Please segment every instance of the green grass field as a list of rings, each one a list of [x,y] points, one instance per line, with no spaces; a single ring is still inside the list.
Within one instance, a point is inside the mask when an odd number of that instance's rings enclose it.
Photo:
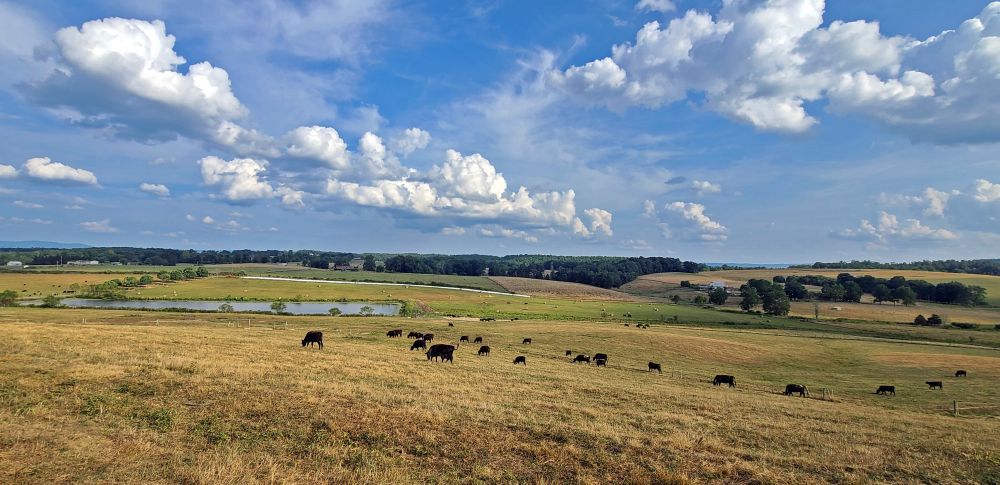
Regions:
[[[487,322],[422,319],[253,316],[250,329],[230,315],[13,308],[0,313],[0,455],[0,480],[9,483],[71,481],[98,482],[408,482],[685,483],[706,481],[751,483],[806,482],[991,482],[999,479],[1000,415],[1000,355],[996,351],[850,339],[804,331],[744,331],[656,326],[644,330],[597,322],[547,321]],[[432,363],[408,348],[410,340],[384,337],[390,327],[434,332],[443,343],[462,335],[483,336],[492,349],[490,357],[475,356],[476,345],[460,345],[453,364]],[[563,350],[610,354],[609,368],[570,364]],[[326,350],[302,349],[298,342],[304,330],[324,330]],[[777,393],[789,381],[808,385],[814,398],[787,397]],[[737,389],[713,387],[708,380],[717,372],[737,375]],[[896,397],[874,396],[876,385],[896,385]],[[944,391],[928,391],[924,380],[943,380]],[[663,375],[645,372],[650,360],[663,364]],[[516,354],[527,356],[527,367],[510,364]],[[966,379],[950,377],[958,367],[970,371]],[[948,411],[957,399],[962,415],[954,418]],[[524,336],[535,339],[530,347],[519,343]],[[821,401],[822,387],[833,397]]]

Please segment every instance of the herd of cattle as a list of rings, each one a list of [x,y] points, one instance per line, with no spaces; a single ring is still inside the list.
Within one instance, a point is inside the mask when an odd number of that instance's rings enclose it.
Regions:
[[[427,344],[434,340],[434,334],[411,331],[407,334],[407,338],[413,339],[410,350],[424,350],[427,360],[454,363],[453,356],[458,345],[444,344],[432,344],[428,349]],[[597,367],[607,367],[608,355],[604,353],[597,353],[592,356],[584,354],[578,354],[573,358],[574,350],[565,350],[565,356],[572,357],[571,363],[583,363],[588,364],[593,361]],[[323,348],[323,334],[319,331],[308,331],[301,342],[303,347],[317,345],[321,351]],[[796,394],[801,397],[810,396],[806,385],[791,383],[786,385],[783,395],[789,396]],[[736,376],[720,374],[715,376],[712,382],[714,386],[720,386],[725,384],[732,388],[736,387]],[[895,396],[895,385],[880,385],[874,393],[878,395],[890,395]],[[649,372],[656,371],[662,374],[661,364],[650,361],[647,368]],[[394,329],[387,332],[386,336],[392,338],[402,337],[403,329]],[[488,357],[491,349],[488,345],[482,345],[476,355]],[[930,389],[943,389],[943,381],[926,381]],[[527,365],[526,356],[520,355],[514,359],[513,364]],[[957,370],[954,377],[966,377],[968,372],[964,370]],[[470,343],[469,336],[460,336],[459,343]],[[483,336],[476,336],[471,342],[483,344]],[[532,344],[532,338],[524,338],[521,345],[528,345]]]

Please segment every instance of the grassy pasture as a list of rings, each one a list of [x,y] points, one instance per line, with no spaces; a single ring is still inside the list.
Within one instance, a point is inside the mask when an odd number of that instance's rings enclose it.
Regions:
[[[999,403],[1000,355],[995,351],[821,337],[825,335],[659,327],[643,330],[599,323],[555,321],[465,322],[440,319],[386,319],[255,316],[253,329],[228,326],[233,316],[219,315],[0,308],[0,313],[0,427],[0,481],[11,483],[64,481],[229,483],[290,482],[418,482],[679,483],[705,481],[752,483],[823,482],[994,482],[1000,479],[1000,425],[994,408],[956,418],[944,412],[953,400]],[[460,335],[482,335],[492,347],[491,357],[476,357],[474,344],[459,347],[453,364],[434,364],[408,349],[409,340],[383,337],[389,327],[435,332],[440,341],[453,341]],[[833,389],[833,401],[782,396],[774,392],[790,381]],[[564,349],[611,355],[609,369],[569,364]],[[325,351],[302,350],[299,340],[306,329],[322,329],[326,335]],[[737,389],[714,388],[707,379],[719,372],[737,375]],[[896,398],[871,395],[879,384],[897,385]],[[663,376],[644,372],[648,359],[663,363]],[[943,391],[928,391],[923,380],[945,380]],[[510,365],[514,355],[527,355],[528,367]],[[967,379],[949,377],[957,367],[970,371]],[[528,335],[536,341],[531,347],[519,344]]]
[[[495,281],[511,292],[536,296],[564,299],[621,301],[640,301],[635,296],[619,291],[601,288],[577,283],[528,278],[506,277],[490,277]]]
[[[0,272],[0,291],[11,290],[17,291],[20,298],[37,298],[52,294],[61,295],[73,284],[85,285],[102,283],[120,276],[85,273],[87,274],[68,273],[60,274],[45,274],[25,272],[18,273],[12,272]]]

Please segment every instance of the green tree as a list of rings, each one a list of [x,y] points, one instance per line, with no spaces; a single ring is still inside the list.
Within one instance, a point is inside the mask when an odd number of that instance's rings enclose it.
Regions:
[[[702,295],[697,295],[693,300],[694,303],[700,305],[706,303],[707,299]]]
[[[363,268],[361,268],[365,271],[376,271],[376,264],[375,259],[373,255],[367,255],[364,259]]]
[[[844,300],[846,292],[843,286],[839,284],[827,284],[822,287],[820,294],[822,298],[827,300],[834,301],[840,301]]]
[[[367,305],[363,306],[359,309],[359,314],[363,316],[369,316],[373,314],[375,309],[370,306]]]
[[[845,291],[844,297],[844,301],[851,302],[860,302],[862,297],[863,293],[862,289],[859,284],[853,281],[848,281],[842,284]]]
[[[677,304],[681,301],[681,297],[679,295],[673,294],[675,295],[671,295],[670,300],[672,303]]]
[[[926,326],[928,323],[927,319],[921,314],[917,314],[919,315],[914,319],[914,324],[917,325],[922,326]]]
[[[270,307],[272,311],[279,314],[284,313],[288,306],[283,302],[277,301],[271,304]]]
[[[892,290],[892,296],[895,301],[900,301],[906,306],[912,306],[916,304],[916,293],[908,286],[901,286]]]
[[[936,314],[932,314],[927,320],[927,324],[933,326],[939,326],[943,325],[943,320],[940,316]]]
[[[719,288],[715,288],[709,292],[708,297],[710,302],[715,305],[724,305],[728,298],[728,293],[725,288],[717,287]]]
[[[42,300],[41,307],[48,308],[55,308],[60,306],[60,299],[54,295],[46,295]]]
[[[12,307],[18,305],[17,300],[18,293],[14,290],[7,290],[0,293],[0,307]]]
[[[187,267],[182,270],[185,279],[192,279],[198,276],[196,269],[191,267]]]
[[[741,309],[748,312],[763,302],[757,290],[753,287],[745,284],[741,289],[742,297],[740,305]]]
[[[683,280],[681,281],[680,282],[680,286],[683,288],[689,288],[692,286],[689,280]]]
[[[785,283],[784,290],[787,296],[792,300],[801,300],[808,299],[809,293],[805,286],[796,279],[792,278],[788,278]]]
[[[335,317],[339,316],[343,313],[342,312],[339,308],[334,307],[330,309],[328,313],[332,316]]]
[[[892,301],[892,294],[890,289],[884,284],[879,284],[874,287],[872,293],[875,302],[880,304],[885,301]]]
[[[162,281],[170,281],[172,280],[172,276],[171,272],[165,270],[157,273],[157,278]]]
[[[224,303],[219,306],[218,311],[224,313],[231,313],[235,311],[234,306],[228,303]],[[273,304],[272,307],[273,309]]]
[[[763,303],[763,308],[766,313],[773,315],[787,315],[790,310],[790,301],[786,294],[776,287],[769,291],[762,297]]]
[[[198,266],[196,270],[195,271],[196,276],[199,277],[205,277],[209,276],[209,273],[207,269],[203,266]]]
[[[153,280],[152,276],[148,274],[145,274],[141,276],[139,280],[139,284],[144,286],[152,284]]]

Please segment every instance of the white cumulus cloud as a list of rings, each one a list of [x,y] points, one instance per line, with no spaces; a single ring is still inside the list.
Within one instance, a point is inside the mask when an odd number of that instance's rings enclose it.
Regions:
[[[85,231],[100,233],[118,233],[120,230],[112,226],[109,219],[102,219],[104,220],[84,222],[80,223],[80,225]]]
[[[684,232],[691,234],[697,239],[704,241],[725,241],[728,237],[728,229],[718,222],[711,219],[705,212],[706,208],[702,204],[680,201],[676,201],[663,206],[667,212],[676,216],[675,221],[679,219],[680,223],[675,222],[670,225],[684,226]]]
[[[1000,200],[1000,184],[996,183],[991,183],[990,181],[983,179],[977,179],[975,182],[975,193],[974,198],[980,202],[991,202]]]
[[[61,163],[55,162],[46,157],[28,159],[25,163],[22,170],[23,175],[27,177],[38,181],[49,182],[78,184],[91,185],[98,185],[97,177],[92,172],[82,169],[78,169]]]
[[[169,188],[162,184],[143,183],[138,187],[141,191],[158,197],[165,198],[170,196]]]
[[[431,139],[430,133],[419,128],[413,127],[405,130],[400,137],[393,139],[393,145],[396,151],[405,156],[422,149],[426,148]]]
[[[676,10],[676,4],[671,0],[640,0],[635,6],[635,10],[645,11],[654,11],[662,13],[668,13]]]
[[[267,162],[248,158],[234,159],[228,162],[214,156],[203,157],[199,162],[203,181],[207,185],[220,187],[221,196],[226,200],[236,202],[270,198],[274,196],[274,190],[270,183],[262,178],[267,170]]]
[[[342,170],[347,169],[350,165],[350,157],[346,143],[340,136],[336,129],[322,126],[303,126],[293,130],[286,135],[288,143],[287,153],[295,157],[312,159],[322,162],[332,168]]]
[[[11,179],[17,177],[17,170],[12,166],[8,165],[0,164],[0,179]]]
[[[692,188],[696,190],[698,195],[701,196],[708,194],[718,193],[722,191],[721,185],[713,183],[707,181],[693,180],[692,183]]]

